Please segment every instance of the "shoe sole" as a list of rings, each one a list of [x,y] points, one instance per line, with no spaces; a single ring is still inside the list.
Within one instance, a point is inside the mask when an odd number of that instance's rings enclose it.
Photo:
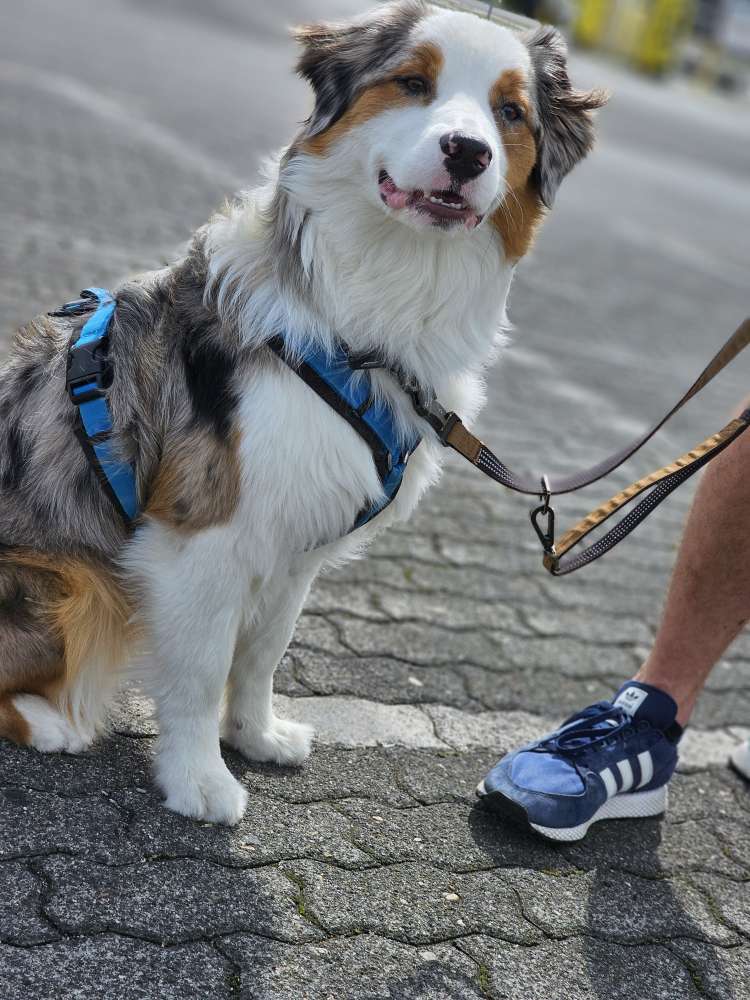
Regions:
[[[586,822],[569,828],[559,828],[547,827],[531,822],[525,810],[522,806],[498,792],[487,793],[482,780],[477,787],[476,792],[483,804],[504,817],[527,828],[552,841],[571,842],[581,840],[586,834],[591,825],[602,820],[644,818],[660,815],[666,811],[668,804],[668,789],[666,785],[649,791],[626,793],[612,797]]]

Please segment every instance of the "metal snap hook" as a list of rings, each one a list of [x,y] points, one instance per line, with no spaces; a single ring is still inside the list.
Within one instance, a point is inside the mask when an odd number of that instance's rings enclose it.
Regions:
[[[530,512],[531,522],[546,554],[554,555],[555,525],[555,513],[550,504],[551,496],[550,484],[547,475],[542,475],[541,480],[540,505]],[[546,518],[546,523],[543,527],[540,523],[540,518]]]

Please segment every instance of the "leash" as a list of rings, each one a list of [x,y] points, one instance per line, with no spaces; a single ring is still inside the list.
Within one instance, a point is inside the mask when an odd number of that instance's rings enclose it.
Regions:
[[[555,513],[550,501],[554,495],[574,492],[592,484],[613,472],[652,439],[664,424],[718,375],[750,342],[750,321],[749,317],[736,330],[674,406],[642,435],[598,464],[552,481],[546,476],[522,476],[512,471],[478,438],[465,427],[457,414],[444,408],[433,393],[399,370],[388,368],[410,397],[416,413],[429,423],[444,446],[452,449],[494,481],[518,493],[538,496],[541,503],[530,512],[531,521],[543,549],[543,565],[554,576],[566,575],[598,559],[626,537],[678,487],[732,443],[750,424],[750,409],[673,462],[636,481],[580,520],[556,542],[555,537]],[[652,486],[653,491],[601,538],[578,554],[568,555],[581,541],[623,507]],[[358,363],[362,367],[385,367],[371,356],[363,356]]]

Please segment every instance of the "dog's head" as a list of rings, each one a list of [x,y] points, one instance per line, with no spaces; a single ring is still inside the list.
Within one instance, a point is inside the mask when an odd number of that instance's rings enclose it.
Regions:
[[[353,185],[395,220],[413,227],[459,232],[475,229],[487,216],[500,225],[505,201],[533,198],[538,209],[550,205],[560,181],[589,150],[594,137],[590,111],[605,102],[600,92],[576,93],[567,76],[565,44],[557,31],[546,27],[526,38],[472,14],[441,10],[413,0],[386,5],[367,16],[345,24],[309,26],[296,31],[303,50],[297,69],[314,87],[315,108],[291,153],[327,160],[329,182],[351,191]]]

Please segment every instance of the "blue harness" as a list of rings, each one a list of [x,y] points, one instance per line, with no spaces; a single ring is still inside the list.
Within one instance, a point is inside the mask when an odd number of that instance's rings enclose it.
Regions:
[[[94,469],[104,490],[129,530],[140,513],[134,467],[114,456],[111,439],[113,424],[107,396],[113,373],[108,357],[108,337],[116,302],[110,292],[99,287],[83,290],[80,299],[64,304],[53,316],[71,317],[91,312],[77,339],[69,345],[66,382],[69,397],[78,410],[76,433],[88,460]],[[421,441],[416,433],[404,443],[398,436],[394,412],[386,402],[374,398],[370,373],[340,345],[332,356],[314,347],[307,348],[302,356],[290,357],[283,336],[276,336],[267,344],[309,387],[348,422],[370,448],[383,491],[383,498],[358,513],[351,530],[361,527],[383,510],[397,496],[409,456]],[[360,372],[359,378],[352,378],[356,370]]]
[[[87,458],[98,477],[100,484],[129,529],[139,513],[135,472],[133,465],[116,458],[112,444],[113,423],[106,393],[113,377],[107,355],[109,331],[116,304],[110,292],[101,288],[90,288],[83,291],[80,299],[67,303],[50,315],[70,317],[91,312],[77,339],[71,342],[68,352],[66,386],[70,400],[77,408],[76,434]]]

